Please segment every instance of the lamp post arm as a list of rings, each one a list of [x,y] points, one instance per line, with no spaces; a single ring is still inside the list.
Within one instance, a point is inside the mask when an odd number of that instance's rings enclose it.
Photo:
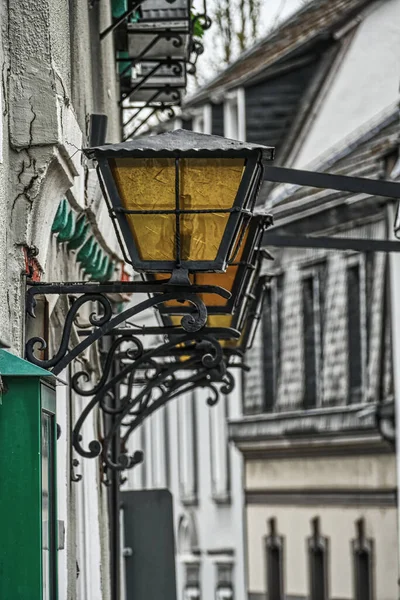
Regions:
[[[172,350],[175,346],[188,343],[199,338],[200,333],[194,332],[184,334],[180,337],[156,347],[141,353],[139,348],[138,353],[131,363],[123,367],[117,375],[105,383],[102,376],[102,386],[98,384],[92,388],[93,397],[84,408],[73,429],[72,440],[75,450],[82,456],[86,458],[94,458],[102,454],[107,454],[106,449],[115,435],[118,433],[124,419],[132,410],[139,408],[139,413],[150,403],[152,390],[158,388],[167,380],[183,367],[181,362],[168,363],[167,367],[161,362],[155,362],[156,358],[164,355],[167,350]],[[98,440],[92,440],[86,450],[82,445],[81,430],[88,416],[96,406],[100,407],[104,413],[114,414],[115,418],[111,429],[104,437],[104,445]],[[201,339],[208,342],[201,355],[191,358],[188,366],[193,365],[193,369],[200,369],[202,376],[209,374],[211,379],[213,375],[213,370],[223,362],[223,354],[221,346],[216,339],[208,335],[202,335]],[[113,410],[108,409],[105,400],[112,393],[116,386],[123,384],[128,377],[128,390],[125,396],[126,400],[122,405]],[[135,376],[139,370],[147,369],[149,366],[154,370],[138,395],[132,397]],[[82,371],[71,381],[72,389],[79,394],[81,389],[77,382],[83,375]],[[128,468],[129,461],[123,458],[121,468]],[[115,355],[116,346],[113,345],[111,349],[112,361]],[[225,382],[225,368],[222,375]],[[192,381],[196,380],[195,376],[191,376]]]
[[[54,357],[47,360],[38,359],[33,352],[38,344],[40,350],[44,350],[47,344],[41,337],[34,337],[27,341],[26,348],[26,356],[29,361],[44,368],[53,367],[52,372],[57,375],[75,358],[94,343],[126,320],[133,317],[150,308],[171,300],[181,300],[191,302],[196,312],[182,316],[181,326],[188,332],[197,332],[205,325],[207,317],[207,310],[201,299],[195,293],[183,294],[178,291],[158,294],[141,302],[136,305],[125,310],[113,317],[110,299],[102,294],[86,294],[75,300],[67,315],[60,346]],[[100,317],[93,312],[88,320],[95,328],[90,335],[76,345],[71,351],[68,348],[71,331],[78,311],[85,303],[95,301],[100,303],[104,312]]]
[[[318,172],[279,167],[266,166],[264,169],[264,180],[272,182],[291,184],[299,186],[306,186],[355,193],[364,193],[373,196],[380,196],[400,199],[400,183],[392,181],[379,180]]]

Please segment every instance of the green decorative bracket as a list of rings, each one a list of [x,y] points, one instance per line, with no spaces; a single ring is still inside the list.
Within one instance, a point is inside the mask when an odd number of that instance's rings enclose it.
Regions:
[[[80,263],[86,274],[90,275],[92,280],[103,282],[111,280],[115,267],[110,257],[106,255],[91,233],[91,227],[84,212],[77,218],[75,213],[69,206],[68,201],[64,198],[60,201],[52,227],[52,233],[58,233],[57,242],[62,243],[68,242],[67,247],[68,251],[73,250],[78,250],[76,260]]]
[[[77,256],[77,261],[81,263],[83,267],[88,264],[93,258],[94,254],[96,251],[96,247],[97,245],[94,237],[89,237],[80,249]]]
[[[109,265],[110,259],[106,254],[102,259],[101,263],[99,267],[93,274],[93,279],[100,281],[102,281],[105,276],[107,273]]]
[[[53,233],[57,233],[61,231],[66,227],[68,218],[68,205],[67,201],[64,197],[60,203],[58,207],[57,212],[54,219],[51,230]]]
[[[66,242],[72,239],[74,235],[75,231],[75,216],[72,210],[70,210],[67,217],[67,221],[65,226],[59,233],[57,239],[58,243]]]
[[[83,213],[76,221],[75,231],[67,246],[68,250],[74,250],[78,248],[83,245],[88,235],[89,229],[89,224],[86,219],[86,217]]]
[[[97,245],[97,249],[93,259],[85,268],[85,272],[89,274],[90,275],[94,275],[99,269],[101,265],[103,258],[103,252],[101,248]]]

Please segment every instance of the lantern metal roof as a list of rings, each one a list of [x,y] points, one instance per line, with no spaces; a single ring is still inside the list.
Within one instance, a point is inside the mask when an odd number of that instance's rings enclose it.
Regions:
[[[238,157],[249,151],[261,151],[263,161],[272,161],[274,157],[274,148],[257,144],[248,143],[229,139],[220,136],[197,133],[187,130],[179,129],[174,131],[153,135],[139,137],[127,142],[105,145],[97,147],[84,149],[84,153],[90,158],[98,158],[107,156],[120,157],[135,157],[140,158],[144,156],[160,156],[165,153],[177,153],[181,156],[193,157],[226,153],[228,158],[230,154],[234,157]]]

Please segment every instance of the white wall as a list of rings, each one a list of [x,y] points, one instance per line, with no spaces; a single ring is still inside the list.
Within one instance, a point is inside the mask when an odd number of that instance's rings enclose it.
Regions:
[[[224,460],[223,456],[215,457],[218,449],[211,441],[210,423],[214,420],[220,436],[227,436],[226,412],[223,402],[225,398],[221,396],[219,406],[210,407],[206,404],[207,390],[196,390],[192,414],[188,396],[173,400],[166,408],[168,423],[168,447],[165,455],[169,458],[168,468],[169,488],[173,494],[175,533],[178,553],[177,560],[177,578],[178,600],[183,600],[183,591],[185,583],[185,565],[200,562],[200,574],[201,599],[215,599],[217,562],[225,561],[232,562],[234,566],[233,574],[234,600],[246,599],[245,588],[243,533],[243,503],[242,458],[238,450],[231,443],[228,448],[228,471],[220,474],[219,486],[229,480],[229,494],[216,496],[213,489],[213,471],[215,476],[215,461],[220,459],[219,470]],[[130,475],[125,489],[141,487],[140,470],[146,470],[146,484],[152,486],[150,456],[153,464],[156,459],[153,453],[159,451],[155,444],[149,454],[147,440],[151,439],[160,426],[153,416],[143,428],[146,436],[144,465],[134,469],[136,473]],[[237,417],[241,414],[240,385],[239,379],[234,391],[227,400],[229,417]],[[179,524],[182,520],[189,523],[189,531],[183,543],[178,534]],[[137,432],[130,442],[131,451],[144,447]],[[183,491],[182,478],[186,486]],[[185,424],[182,419],[191,420]]]
[[[322,506],[305,507],[295,506],[261,506],[252,505],[247,507],[249,590],[254,593],[265,593],[266,585],[264,546],[264,538],[267,534],[267,521],[272,517],[276,518],[278,534],[284,536],[284,554],[285,590],[288,595],[308,597],[308,573],[306,547],[306,540],[311,534],[310,520],[317,516],[320,516],[321,534],[329,538],[329,597],[344,600],[353,600],[353,567],[351,551],[351,540],[356,539],[355,521],[364,516],[366,524],[366,537],[374,539],[374,554],[375,560],[374,569],[377,600],[398,600],[397,571],[397,550],[395,533],[397,524],[396,511],[394,507],[390,509]]]
[[[334,78],[322,91],[323,99],[317,113],[311,117],[310,130],[293,164],[294,168],[301,168],[307,165],[362,125],[369,121],[384,109],[399,99],[400,57],[400,2],[396,0],[384,0],[375,2],[372,7],[366,10],[364,19],[358,27],[347,51],[340,59]]]

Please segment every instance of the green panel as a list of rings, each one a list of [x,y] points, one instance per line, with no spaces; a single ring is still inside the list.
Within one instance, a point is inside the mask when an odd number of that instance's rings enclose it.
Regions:
[[[129,61],[122,61],[117,63],[118,67],[118,70],[119,74],[125,73],[124,74],[124,76],[129,78],[131,77],[131,73],[130,69],[131,65],[131,61],[127,60]],[[117,57],[121,59],[122,58],[129,58],[129,52],[127,51],[118,51],[117,53]]]
[[[80,247],[85,241],[87,237],[89,229],[89,224],[86,219],[85,215],[81,215],[83,216],[79,217],[76,223],[75,231],[73,236],[69,242],[67,246],[68,250],[74,250]]]
[[[128,7],[128,0],[112,0],[112,15],[115,19],[120,17],[127,11]]]
[[[0,599],[11,600],[42,600],[42,554],[41,497],[40,378],[4,377],[3,381],[7,390],[3,395],[0,411],[0,528],[1,535],[0,554]]]
[[[68,217],[68,204],[66,199],[64,197],[61,201],[57,210],[52,226],[51,232],[56,233],[62,230],[66,226]]]
[[[59,233],[57,240],[59,242],[65,242],[71,240],[74,235],[75,231],[75,217],[74,213],[71,209],[68,214],[67,221],[65,226]]]
[[[2,377],[9,376],[34,377],[55,377],[52,373],[25,360],[3,349],[0,349],[0,374]]]

